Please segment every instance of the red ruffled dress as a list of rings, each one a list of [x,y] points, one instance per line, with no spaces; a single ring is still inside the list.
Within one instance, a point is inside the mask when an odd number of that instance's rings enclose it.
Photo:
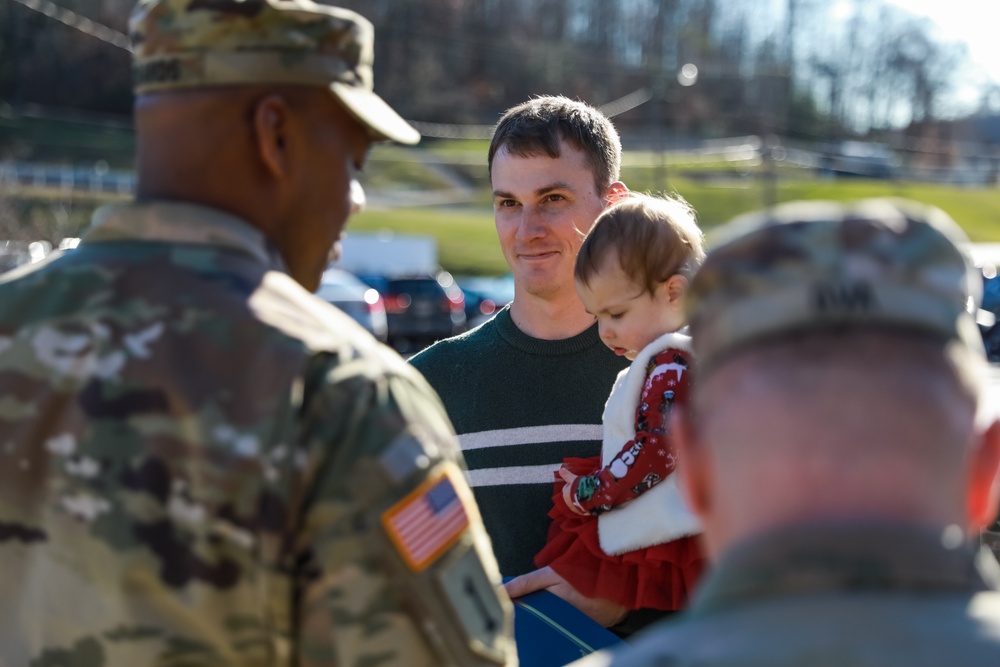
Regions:
[[[549,566],[586,597],[607,599],[631,609],[678,610],[684,606],[705,565],[705,558],[696,536],[687,536],[615,556],[602,551],[598,531],[598,515],[638,497],[671,474],[676,464],[676,453],[670,438],[668,420],[673,405],[687,400],[690,373],[651,373],[654,369],[682,363],[684,369],[689,365],[687,351],[668,348],[653,356],[648,364],[640,400],[635,412],[635,438],[625,444],[607,467],[601,467],[601,457],[564,459],[563,466],[576,475],[571,493],[576,505],[591,513],[585,516],[571,512],[563,498],[564,481],[556,474],[547,544],[533,559],[537,567]]]

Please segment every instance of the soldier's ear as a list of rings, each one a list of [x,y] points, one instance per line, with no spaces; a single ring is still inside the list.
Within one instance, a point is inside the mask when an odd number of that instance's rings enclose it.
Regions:
[[[291,170],[290,149],[290,137],[293,113],[289,103],[281,95],[272,94],[259,99],[255,104],[253,111],[253,123],[257,152],[264,169],[276,179],[282,180],[288,176]]]
[[[1000,468],[1000,418],[993,421],[980,438],[970,460],[967,508],[971,532],[978,533],[997,519],[998,501],[998,468]]]

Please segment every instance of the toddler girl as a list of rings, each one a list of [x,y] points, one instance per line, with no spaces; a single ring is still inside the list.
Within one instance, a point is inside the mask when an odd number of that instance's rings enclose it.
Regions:
[[[691,380],[689,337],[676,331],[685,325],[683,304],[688,281],[704,257],[702,235],[689,205],[681,199],[632,194],[605,210],[593,226],[581,248],[575,265],[576,288],[588,312],[596,316],[602,341],[613,350],[634,362],[619,375],[604,410],[602,456],[565,459],[556,479],[548,543],[535,557],[537,567],[549,566],[586,597],[607,599],[631,609],[681,609],[705,562],[695,536],[700,530],[696,517],[687,509],[672,473],[677,463],[668,420],[674,405],[685,402]]]

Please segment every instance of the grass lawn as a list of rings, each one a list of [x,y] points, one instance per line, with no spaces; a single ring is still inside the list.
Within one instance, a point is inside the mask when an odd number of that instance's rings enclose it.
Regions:
[[[769,180],[763,167],[744,160],[730,161],[671,153],[666,164],[658,164],[660,158],[647,153],[626,152],[621,177],[634,191],[678,193],[696,208],[701,226],[708,231],[739,214],[764,208],[770,203],[802,199],[846,200],[879,196],[905,197],[941,207],[961,225],[974,242],[1000,242],[1000,188],[971,188],[885,180],[823,179],[809,170],[778,165],[776,183]],[[361,179],[374,202],[380,193],[392,193],[390,200],[402,201],[431,193],[456,194],[450,201],[469,201],[464,205],[380,209],[374,206],[351,221],[349,230],[428,234],[438,239],[440,263],[448,270],[462,275],[499,275],[507,272],[494,230],[485,157],[489,141],[428,141],[417,149],[379,144],[373,151]],[[90,198],[27,189],[0,191],[0,238],[56,238],[81,232],[96,202]],[[53,132],[42,121],[0,119],[0,141],[13,132],[21,141],[46,136],[45,154],[56,156],[63,143],[75,145],[77,155],[95,152],[126,169],[132,146],[130,133],[124,128],[91,128],[72,137]]]
[[[770,195],[758,178],[728,181],[728,186],[711,185],[704,182],[677,177],[668,181],[669,191],[682,195],[696,208],[702,228],[710,230],[739,214],[764,208],[766,196],[780,202],[802,199],[824,199],[841,201],[869,197],[905,197],[940,207],[954,218],[975,242],[1000,242],[1000,189],[964,188],[930,184],[867,180],[783,180]],[[404,208],[388,210],[367,210],[352,220],[349,229],[368,231],[390,230],[396,233],[415,233],[432,235],[438,239],[440,261],[443,267],[456,274],[483,275],[501,275],[507,268],[499,249],[487,192],[481,191],[482,206],[462,208]],[[626,183],[643,182],[625,173]]]

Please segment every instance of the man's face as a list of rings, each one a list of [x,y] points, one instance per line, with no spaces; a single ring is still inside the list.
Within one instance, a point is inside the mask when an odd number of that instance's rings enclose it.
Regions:
[[[496,227],[502,251],[514,277],[517,289],[546,300],[564,293],[576,299],[573,274],[575,259],[584,237],[607,203],[606,193],[598,192],[592,171],[588,166],[582,152],[564,142],[560,142],[560,156],[556,158],[540,155],[524,157],[510,154],[504,147],[495,155],[492,170],[493,197]]]
[[[356,175],[363,166],[370,143],[369,136],[364,127],[338,105],[330,94],[316,103],[319,108],[307,113],[308,140],[297,206],[297,218],[290,227],[296,231],[290,245],[291,253],[285,253],[293,273],[307,289],[315,289],[330,259],[339,253],[339,243],[349,215],[360,210],[364,202],[364,194]],[[301,268],[297,271],[290,265],[294,262]]]

